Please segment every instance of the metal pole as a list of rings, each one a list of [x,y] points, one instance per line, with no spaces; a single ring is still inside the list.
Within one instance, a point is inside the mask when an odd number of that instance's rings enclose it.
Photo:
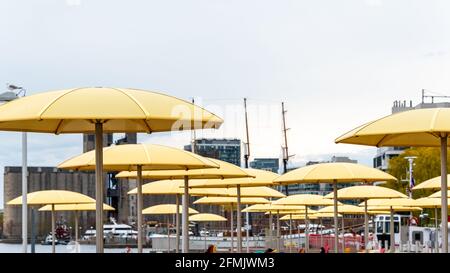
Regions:
[[[104,252],[103,219],[103,206],[104,200],[103,189],[104,187],[103,182],[103,124],[100,122],[95,122],[95,153],[96,167],[95,171],[96,177],[96,223],[96,253],[102,253]]]
[[[52,253],[55,253],[55,215],[54,204],[52,204],[51,219],[52,236]]]
[[[442,229],[441,227],[442,237],[442,247],[443,245],[442,252],[444,253],[448,253],[448,210],[447,197],[448,199],[447,192],[447,136],[446,134],[445,136],[441,137],[441,221]]]
[[[75,220],[74,218],[75,228],[75,245],[77,246],[79,234],[78,236],[78,211],[74,211],[74,216]]]
[[[341,218],[342,228],[342,253],[345,253],[345,238],[344,233],[345,235],[345,228],[344,217],[343,213]]]
[[[335,234],[334,247],[335,253],[338,253],[338,219],[337,210],[338,212],[337,205],[337,197],[338,199],[337,192],[337,181],[333,181],[333,185],[334,203],[334,220]]]
[[[321,239],[321,247],[325,246],[324,245],[323,238],[323,231],[322,222],[322,218],[320,218],[320,227],[321,237],[320,235]]]
[[[438,228],[439,230],[438,223],[438,210],[436,206],[435,209],[435,253],[439,253],[439,241]]]
[[[27,133],[23,131],[22,136],[22,241],[23,253],[27,253],[28,243],[28,229],[27,231],[28,223],[28,212],[27,195],[28,191],[27,172]]]
[[[308,253],[309,251],[309,227],[308,210],[308,206],[305,205],[305,253]]]
[[[188,176],[184,176],[184,192],[182,202],[182,243],[183,253],[188,253],[189,251],[189,222],[188,218],[189,196],[189,183]]]
[[[246,212],[246,252],[249,253],[250,253],[249,240],[249,233],[250,227],[249,216],[249,212]],[[248,207],[248,206],[249,205],[245,206]]]
[[[137,169],[137,216],[138,236],[138,253],[142,253],[143,251],[143,216],[142,212],[143,208],[143,204],[142,183],[142,166],[138,164]]]
[[[241,190],[240,185],[237,185],[237,251],[238,253],[242,253],[242,243],[241,224],[241,217],[242,219],[241,210]]]
[[[392,205],[390,208],[390,252],[393,253],[395,252],[395,236],[394,231],[395,233],[394,226],[394,211]]]
[[[273,246],[273,236],[272,232],[273,222],[273,215],[271,211],[269,211],[269,242],[271,249]]]
[[[290,214],[289,225],[289,237],[290,235],[289,244],[289,252],[292,253],[292,215],[290,212],[289,216]]]
[[[176,226],[176,253],[179,253],[180,238],[179,221],[180,212],[179,209],[179,196],[180,195],[176,194],[176,220],[175,218]]]
[[[367,199],[365,199],[364,202],[365,213],[364,216],[364,226],[365,224],[364,232],[365,252],[368,253],[368,232],[369,234],[368,227],[368,213],[367,208],[368,210],[367,203]]]
[[[280,218],[279,211],[277,211],[277,248],[280,253],[281,251],[281,239],[280,222]]]
[[[170,215],[167,215],[167,231],[168,241],[168,245],[167,252],[170,253],[170,232],[169,221]]]
[[[31,211],[31,253],[35,253],[35,214],[36,212],[34,208],[32,208]]]
[[[230,218],[231,232],[231,253],[235,252],[234,251],[234,220],[233,205],[231,205],[230,216],[231,220]]]

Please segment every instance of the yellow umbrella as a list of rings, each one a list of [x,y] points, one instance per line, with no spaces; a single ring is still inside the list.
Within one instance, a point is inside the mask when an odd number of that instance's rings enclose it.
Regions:
[[[364,214],[364,209],[360,207],[352,205],[344,204],[338,206],[338,213],[345,215],[345,214],[356,215],[360,214]],[[332,206],[327,206],[322,208],[317,211],[319,213],[330,213],[334,212],[334,207]]]
[[[253,177],[242,169],[235,165],[224,161],[208,158],[220,167],[216,169],[207,169],[179,171],[151,171],[143,172],[143,177],[145,178],[158,180],[165,179],[184,179],[183,204],[188,204],[184,207],[187,207],[189,202],[189,186],[192,182],[188,179],[213,179],[217,178],[224,179],[248,177]],[[122,172],[117,175],[118,178],[131,178],[136,177],[137,173],[135,172]],[[184,234],[187,234],[188,230],[188,217],[187,213],[183,213],[183,222],[182,229]],[[189,236],[183,236],[183,252],[189,252]],[[179,234],[177,230],[177,246],[178,242]]]
[[[232,206],[237,204],[236,198],[232,197],[203,197],[193,202],[195,203],[193,204],[210,204],[223,205],[227,205]],[[270,203],[270,201],[264,198],[260,197],[243,197],[245,198],[241,198],[241,203],[244,204],[259,204]]]
[[[224,121],[202,108],[180,99],[159,93],[133,89],[126,89],[94,87],[96,88],[78,88],[41,93],[21,98],[7,103],[0,106],[0,130],[9,131],[40,132],[59,134],[64,133],[95,133],[96,167],[96,202],[97,206],[96,217],[96,252],[103,252],[103,215],[102,211],[104,182],[103,177],[103,161],[102,153],[104,132],[144,132],[148,133],[189,129],[194,128],[218,128]]]
[[[280,221],[293,220],[305,220],[306,218],[307,217],[303,214],[293,214],[291,215],[287,215],[280,217]],[[320,218],[317,215],[313,214],[308,216],[308,219],[315,220]]]
[[[138,252],[142,254],[143,246],[143,218],[142,214],[143,200],[141,189],[142,189],[142,169],[168,170],[173,169],[178,170],[212,168],[218,168],[219,165],[205,158],[190,152],[166,146],[150,144],[127,144],[125,145],[114,145],[109,147],[103,148],[103,168],[107,170],[117,171],[124,170],[137,170],[137,216],[138,238]],[[74,157],[65,161],[58,166],[60,168],[78,170],[91,170],[95,169],[95,151],[91,151]]]
[[[337,183],[362,182],[370,183],[368,182],[387,181],[395,181],[396,178],[379,170],[358,164],[350,163],[320,163],[296,169],[285,174],[274,180],[274,183],[279,184],[311,183],[332,183],[333,185],[334,201],[335,199],[334,207],[337,214]],[[335,228],[335,234],[338,234],[338,219],[336,215],[334,220]],[[335,236],[335,252],[337,252],[338,236]]]
[[[333,205],[333,200],[325,199],[322,195],[304,194],[295,194],[297,195],[292,195],[278,200],[273,202],[274,205],[299,205],[304,206],[306,212],[305,213],[306,219],[305,224],[306,226],[305,231],[305,235],[306,243],[305,252],[309,252],[309,231],[308,210],[308,206],[320,206]]]
[[[427,109],[420,109],[401,112],[387,116],[377,120],[370,122],[358,127],[339,137],[334,141],[337,143],[344,143],[366,145],[381,147],[382,146],[402,146],[406,147],[417,146],[427,147],[436,146],[440,146],[441,150],[441,190],[448,189],[447,177],[447,149],[450,130],[449,120],[450,120],[450,108],[429,108]],[[448,212],[447,200],[448,195],[444,194],[441,198],[442,206],[441,217],[442,223],[447,222]],[[443,230],[444,252],[448,253],[448,225],[443,225]]]
[[[365,218],[364,220],[365,224],[365,231],[364,235],[366,247],[365,248],[366,252],[368,251],[367,247],[368,229],[368,216],[367,209],[368,211],[367,199],[377,199],[400,198],[407,198],[407,196],[397,191],[385,187],[377,186],[362,185],[358,186],[347,187],[339,190],[334,194],[329,194],[324,197],[331,199],[337,197],[339,199],[347,200],[358,199],[364,200]]]
[[[79,241],[78,240],[78,212],[81,211],[92,211],[96,210],[96,204],[94,203],[85,203],[81,204],[63,204],[57,205],[51,206],[53,205],[47,205],[40,208],[39,211],[52,211],[52,206],[54,210],[55,211],[72,211],[74,212],[75,234],[75,242]],[[103,210],[106,211],[114,211],[115,209],[107,204],[103,204]]]
[[[435,177],[422,182],[419,184],[413,187],[412,190],[431,189],[441,189],[441,177],[439,176],[437,177]],[[447,182],[450,178],[450,175],[447,175]],[[449,185],[447,188],[450,189]]]
[[[202,221],[206,222],[221,221],[227,221],[227,219],[226,218],[216,214],[208,213],[200,213],[189,217],[189,221],[196,221],[200,222]]]
[[[178,207],[174,204],[159,204],[161,205],[156,205],[143,209],[142,213],[145,214],[176,214],[177,208]],[[194,209],[190,208],[189,207],[188,213],[191,214],[193,214],[200,213]]]
[[[429,196],[429,198],[441,198],[442,200],[442,191],[437,191],[439,192],[434,193]],[[445,190],[444,193],[446,192],[446,197],[447,196],[450,196],[450,190],[447,191],[447,193]]]
[[[26,194],[27,204],[30,205],[51,205],[51,218],[52,240],[52,253],[55,253],[55,204],[76,204],[95,203],[95,199],[80,193],[70,191],[60,190],[45,190],[43,191],[38,191]],[[13,199],[6,203],[8,205],[23,205],[23,195]]]

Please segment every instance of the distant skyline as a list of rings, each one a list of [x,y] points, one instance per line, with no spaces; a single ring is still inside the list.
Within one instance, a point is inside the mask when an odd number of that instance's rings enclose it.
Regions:
[[[221,130],[198,132],[198,136],[243,138],[245,133],[243,118],[243,98],[248,97],[252,150],[252,157],[278,157],[281,152],[281,101],[286,102],[289,149],[295,156],[291,161],[301,165],[308,160],[326,160],[335,155],[346,155],[370,166],[376,149],[365,146],[334,144],[334,139],[357,126],[374,119],[390,114],[393,100],[405,100],[419,103],[422,88],[450,96],[450,2],[435,0],[345,0],[341,1],[259,0],[183,0],[160,1],[52,0],[24,1],[4,0],[0,4],[0,90],[6,90],[6,82],[26,87],[28,95],[53,90],[86,86],[131,87],[159,91],[188,100],[194,98],[197,102],[225,119]],[[66,159],[82,152],[82,135],[29,134],[29,166],[53,166]],[[20,133],[0,132],[0,208],[3,203],[3,166],[21,165]],[[139,134],[138,141],[164,144],[181,148],[190,141],[190,131],[149,135]]]

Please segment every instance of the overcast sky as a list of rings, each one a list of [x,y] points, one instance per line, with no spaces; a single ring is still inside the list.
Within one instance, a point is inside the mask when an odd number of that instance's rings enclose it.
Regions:
[[[0,91],[8,82],[27,87],[27,95],[51,90],[87,86],[130,87],[160,91],[189,100],[194,97],[198,103],[223,117],[225,122],[220,130],[197,133],[206,137],[244,137],[242,98],[248,97],[252,148],[252,157],[279,156],[281,143],[281,101],[286,102],[290,152],[296,155],[292,161],[301,164],[307,160],[329,159],[333,155],[348,155],[369,166],[376,150],[370,147],[334,144],[335,138],[358,125],[390,113],[393,100],[411,100],[419,104],[421,88],[444,94],[450,94],[450,1],[379,0],[303,1],[270,0],[180,0],[152,1],[48,0],[32,1],[2,0],[0,6]],[[29,134],[29,165],[53,165],[82,151],[81,135],[56,136],[40,134]],[[0,167],[21,163],[20,133],[0,133]],[[189,143],[190,132],[139,136],[139,141],[168,144],[178,147]],[[2,207],[3,185],[0,185],[0,199]]]

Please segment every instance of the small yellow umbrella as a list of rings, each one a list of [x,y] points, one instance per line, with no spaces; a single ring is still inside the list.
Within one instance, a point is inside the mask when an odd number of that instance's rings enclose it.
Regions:
[[[84,203],[82,204],[63,204],[57,205],[51,206],[53,205],[47,205],[40,208],[39,211],[52,211],[52,206],[54,210],[55,211],[72,211],[74,212],[75,234],[75,242],[78,242],[78,212],[81,211],[95,211],[96,209],[96,204],[94,203]],[[103,210],[106,211],[114,211],[115,209],[107,204],[103,204]]]
[[[439,192],[434,193],[429,196],[429,198],[442,198],[443,194],[442,196],[442,191],[437,191]],[[448,190],[446,196],[450,196],[450,190]]]
[[[253,177],[238,166],[221,160],[208,158],[212,161],[217,164],[220,168],[211,169],[184,170],[164,171],[143,171],[143,178],[158,180],[165,179],[184,179],[183,200],[185,210],[189,204],[189,185],[194,182],[188,181],[194,179],[196,180],[201,179],[226,179],[248,177]],[[188,216],[187,211],[183,211],[182,223],[182,230],[183,234],[188,234]],[[137,172],[122,172],[115,176],[118,178],[133,178],[137,176]],[[183,252],[186,253],[189,251],[189,236],[183,236]],[[179,232],[177,229],[177,250],[178,248]],[[179,213],[176,218],[179,222]]]
[[[419,184],[413,187],[412,190],[431,189],[441,189],[441,177],[439,176],[432,178],[422,182]],[[447,175],[447,181],[450,180],[450,175]],[[446,188],[450,189],[450,185]]]
[[[240,178],[230,179],[226,180],[220,179],[209,179],[205,181],[197,181],[197,183],[190,184],[190,187],[195,188],[199,187],[216,188],[233,188],[236,193],[237,201],[237,227],[239,231],[242,225],[241,222],[241,204],[240,202],[241,196],[246,196],[243,192],[254,192],[256,191],[255,187],[268,186],[274,186],[273,180],[279,176],[279,175],[273,172],[264,170],[256,169],[249,169],[245,169],[245,171],[254,177]],[[238,243],[238,252],[242,252],[242,240],[241,233],[238,233],[237,239]],[[275,197],[285,197],[282,193],[276,192],[278,193]],[[265,197],[269,197],[272,195],[262,195]],[[247,252],[249,252],[249,248],[247,246]],[[248,231],[247,233],[247,240],[248,238]],[[261,196],[259,195],[252,195],[255,196]],[[271,190],[274,192],[276,190]]]
[[[332,199],[336,196],[340,199],[346,200],[359,199],[364,200],[364,206],[365,212],[364,216],[365,228],[364,235],[366,247],[365,246],[365,251],[368,252],[367,245],[368,241],[367,240],[369,231],[368,230],[368,215],[367,211],[368,209],[367,200],[372,199],[382,199],[403,198],[407,198],[407,196],[397,191],[385,187],[377,186],[362,185],[358,186],[347,187],[339,190],[338,189],[337,194],[329,194],[324,197]]]
[[[222,221],[226,221],[228,220],[224,217],[216,214],[208,213],[198,213],[200,214],[193,215],[189,217],[189,221],[207,222]]]
[[[338,206],[338,213],[345,215],[346,214],[353,215],[364,214],[364,209],[360,207],[353,205],[345,204],[343,204]],[[330,213],[334,212],[334,207],[332,206],[327,206],[322,208],[317,211],[319,213]]]
[[[339,137],[334,142],[341,143],[367,145],[380,147],[385,146],[397,146],[410,147],[414,146],[425,147],[440,146],[441,150],[441,185],[440,189],[445,191],[448,187],[447,178],[447,154],[448,138],[450,135],[450,127],[449,123],[450,117],[450,108],[428,108],[405,111],[390,115],[368,123],[358,127]],[[448,196],[445,192],[441,199],[442,205],[441,218],[442,222],[448,222],[447,200]],[[444,252],[448,253],[448,226],[443,224],[443,230]]]
[[[362,182],[369,183],[381,181],[396,181],[396,178],[379,170],[358,164],[350,163],[344,163],[340,162],[338,163],[323,163],[302,167],[287,173],[274,180],[274,183],[282,185],[301,183],[332,183],[333,187],[334,201],[335,199],[334,207],[337,215],[337,183],[351,183]],[[338,234],[338,219],[336,214],[334,221],[335,229],[335,233]],[[335,252],[338,252],[337,244],[338,246],[338,236],[335,236]]]
[[[103,158],[102,153],[104,132],[144,132],[149,133],[179,130],[207,128],[219,128],[224,121],[206,110],[186,101],[160,93],[134,89],[94,87],[96,88],[77,88],[34,94],[7,103],[0,106],[0,130],[9,131],[36,132],[59,134],[64,133],[95,133],[96,167],[96,201],[97,205],[96,220],[96,252],[103,253],[103,215],[102,211],[104,182],[103,177]]]
[[[38,191],[26,194],[27,204],[30,205],[51,205],[51,218],[52,240],[52,253],[55,253],[55,205],[60,204],[74,204],[95,203],[95,199],[80,193],[70,191],[60,190],[46,190],[42,191]],[[8,205],[23,205],[23,196],[18,197],[13,199],[6,203]]]
[[[304,220],[306,219],[306,215],[302,214],[294,214],[290,215],[281,216],[280,221],[295,220]],[[315,220],[320,218],[315,214],[310,214],[312,215],[308,215],[308,219]]]
[[[141,189],[142,189],[142,170],[180,170],[214,168],[218,168],[219,165],[208,159],[187,151],[166,146],[150,144],[127,144],[123,145],[114,145],[109,147],[103,148],[103,169],[115,171],[128,170],[137,170],[137,216],[138,238],[138,252],[142,254],[143,246],[143,218],[142,214],[143,200]],[[57,166],[60,168],[78,170],[92,170],[96,168],[96,156],[95,151],[89,151],[65,161]]]

